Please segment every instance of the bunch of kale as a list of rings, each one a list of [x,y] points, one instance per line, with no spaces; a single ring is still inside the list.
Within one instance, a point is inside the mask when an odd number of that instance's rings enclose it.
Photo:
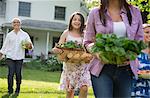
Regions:
[[[131,40],[127,38],[123,37],[119,37],[119,38],[114,34],[102,34],[98,33],[96,36],[96,41],[94,45],[91,50],[92,53],[98,53],[100,59],[103,63],[108,64],[123,64],[125,61],[130,60],[135,60],[138,54],[139,55],[141,52],[141,50],[146,48],[146,46],[143,41]]]
[[[78,41],[72,42],[74,41],[69,41],[62,44],[56,46],[58,47],[61,48],[76,49],[77,48],[82,49],[82,45],[77,42]]]

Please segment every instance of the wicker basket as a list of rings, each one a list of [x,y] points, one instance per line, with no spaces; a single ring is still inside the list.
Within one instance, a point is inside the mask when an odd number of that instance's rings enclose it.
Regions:
[[[89,63],[92,58],[92,55],[86,52],[82,49],[74,49],[62,48],[58,48],[61,49],[63,52],[61,54],[57,54],[57,57],[59,61],[62,61],[68,63]]]

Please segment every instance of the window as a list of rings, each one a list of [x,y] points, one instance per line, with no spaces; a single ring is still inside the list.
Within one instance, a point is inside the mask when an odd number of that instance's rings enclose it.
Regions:
[[[5,16],[6,8],[6,0],[0,0],[0,17],[4,17]]]
[[[31,3],[25,2],[19,2],[19,10],[18,14],[19,16],[23,16],[30,17],[31,5]]]
[[[55,19],[58,20],[65,20],[65,16],[66,8],[65,7],[55,6]]]

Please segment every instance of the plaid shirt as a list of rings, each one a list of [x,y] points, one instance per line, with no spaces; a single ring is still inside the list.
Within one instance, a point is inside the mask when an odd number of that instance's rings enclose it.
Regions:
[[[98,33],[102,33],[104,34],[109,33],[109,34],[113,33],[113,22],[107,10],[107,8],[105,12],[107,21],[106,22],[106,26],[103,26],[100,20],[99,15],[99,8],[94,8],[89,14],[87,23],[86,34],[85,32],[83,43],[87,46],[94,41],[95,35]],[[143,40],[143,36],[142,21],[141,13],[140,13],[139,9],[132,6],[130,6],[130,10],[132,17],[132,22],[131,27],[128,20],[126,9],[122,8],[120,14],[124,23],[126,27],[127,36],[129,39],[136,40]],[[88,67],[89,71],[90,69],[91,74],[96,75],[94,76],[99,76],[100,73],[103,67],[103,65],[98,59],[94,58],[93,58],[90,63]],[[137,77],[138,64],[139,65],[138,61],[130,61],[130,65],[133,72]]]

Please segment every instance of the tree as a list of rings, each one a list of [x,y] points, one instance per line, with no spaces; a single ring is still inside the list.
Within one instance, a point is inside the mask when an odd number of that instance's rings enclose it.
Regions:
[[[88,9],[90,10],[94,7],[100,6],[98,5],[100,4],[99,0],[84,0],[84,2],[85,2]]]
[[[129,3],[133,5],[138,6],[142,13],[143,12],[148,14],[146,14],[147,18],[147,22],[150,23],[150,0],[128,0]],[[86,4],[87,7],[90,11],[91,8],[99,6],[100,1],[99,3],[100,0],[83,0]]]
[[[130,3],[133,5],[138,6],[141,11],[145,13],[147,13],[147,23],[150,23],[150,0],[129,0],[129,4]]]

